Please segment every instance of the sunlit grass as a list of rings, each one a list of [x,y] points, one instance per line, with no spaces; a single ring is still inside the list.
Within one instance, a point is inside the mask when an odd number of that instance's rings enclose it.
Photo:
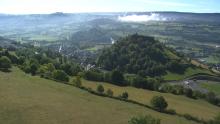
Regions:
[[[28,75],[22,72],[17,68],[13,68],[11,73],[6,73],[0,72],[0,123],[3,124],[127,124],[129,119],[134,116],[141,115],[147,115],[149,114],[156,118],[160,118],[163,124],[197,124],[187,120],[174,115],[163,114],[137,105],[94,95],[69,85],[67,85],[49,80],[43,79],[37,76]]]
[[[214,117],[218,112],[220,112],[219,108],[205,101],[201,100],[196,100],[188,98],[184,96],[180,96],[167,93],[163,93],[152,91],[130,87],[121,87],[113,85],[107,83],[103,83],[91,81],[83,80],[82,83],[83,81],[82,85],[86,87],[91,88],[95,91],[97,87],[100,83],[101,84],[104,86],[105,90],[110,89],[114,92],[114,96],[118,96],[124,92],[128,92],[129,96],[129,99],[133,100],[146,104],[150,105],[150,101],[152,97],[156,95],[160,95],[164,96],[166,100],[167,100],[169,105],[168,108],[173,109],[174,109],[179,113],[183,114],[187,113],[200,118],[206,119],[210,119]]]

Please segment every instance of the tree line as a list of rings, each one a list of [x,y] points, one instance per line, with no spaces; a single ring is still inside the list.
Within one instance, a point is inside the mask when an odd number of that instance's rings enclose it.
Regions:
[[[78,64],[72,60],[68,59],[67,57],[55,52],[48,49],[30,47],[30,48],[23,47],[25,48],[19,49],[14,50],[16,51],[9,51],[6,49],[2,49],[0,52],[0,68],[5,70],[9,70],[12,65],[12,64],[16,65],[22,70],[26,73],[28,73],[34,76],[34,75],[38,75],[44,78],[52,79],[60,81],[68,82],[69,80],[69,76],[75,76],[80,72],[82,71],[82,67]]]

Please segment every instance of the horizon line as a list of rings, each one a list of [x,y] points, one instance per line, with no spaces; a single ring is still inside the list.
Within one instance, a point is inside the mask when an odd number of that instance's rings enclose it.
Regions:
[[[102,11],[104,12],[69,12],[55,11],[57,12],[43,13],[4,13],[0,12],[0,15],[45,15],[56,14],[60,13],[61,14],[87,14],[92,13],[90,14],[95,13],[157,13],[162,12],[166,13],[164,12],[171,13],[190,13],[194,14],[192,13],[197,14],[220,14],[220,12],[198,12],[182,11],[121,11],[115,12],[117,11],[113,12],[115,11],[109,12],[111,11],[107,12]]]

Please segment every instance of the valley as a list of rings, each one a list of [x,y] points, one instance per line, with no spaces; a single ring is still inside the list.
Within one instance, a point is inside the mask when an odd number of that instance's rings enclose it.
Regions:
[[[102,12],[80,13],[69,13],[57,12],[49,14],[28,14],[20,15],[0,14],[0,123],[5,124],[70,124],[74,123],[81,124],[143,124],[141,123],[130,123],[134,117],[151,116],[146,121],[157,119],[161,121],[151,124],[218,124],[220,109],[220,24],[220,13],[165,12],[167,11],[156,12]]]

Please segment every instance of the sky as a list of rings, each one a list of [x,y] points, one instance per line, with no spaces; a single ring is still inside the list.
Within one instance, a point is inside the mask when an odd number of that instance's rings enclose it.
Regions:
[[[58,12],[70,13],[89,12],[129,12],[133,11],[137,12],[150,11],[171,11],[188,12],[205,13],[209,13],[220,12],[220,0],[0,0],[0,13],[11,14],[44,14]]]

